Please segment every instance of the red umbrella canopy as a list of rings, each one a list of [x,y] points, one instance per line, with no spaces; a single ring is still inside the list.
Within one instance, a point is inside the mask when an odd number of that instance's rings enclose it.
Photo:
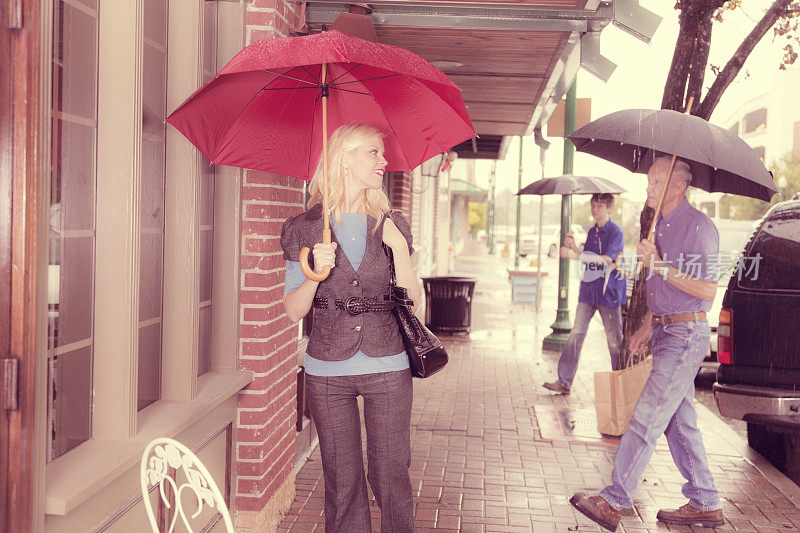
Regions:
[[[373,124],[385,134],[387,170],[411,170],[434,155],[475,136],[460,90],[449,78],[421,57],[401,48],[362,40],[334,30],[304,37],[261,40],[250,45],[233,58],[217,75],[183,103],[167,120],[194,144],[211,163],[266,171],[308,179],[312,178],[321,150],[322,141],[321,94],[328,88],[328,136],[340,125],[359,123]],[[327,64],[327,88],[321,86],[320,76],[323,63]]]

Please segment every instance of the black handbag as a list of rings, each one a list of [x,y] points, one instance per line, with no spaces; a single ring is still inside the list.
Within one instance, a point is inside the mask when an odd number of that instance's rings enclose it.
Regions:
[[[383,246],[390,263],[391,279],[389,294],[386,298],[395,303],[393,312],[397,320],[409,360],[412,377],[427,378],[440,370],[448,363],[448,355],[440,340],[425,326],[419,320],[412,311],[413,301],[408,297],[407,288],[397,286],[393,255],[391,250],[384,242]]]

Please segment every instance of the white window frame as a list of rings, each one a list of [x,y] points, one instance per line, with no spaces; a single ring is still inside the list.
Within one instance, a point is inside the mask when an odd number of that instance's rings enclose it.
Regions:
[[[139,188],[141,184],[143,0],[117,0],[101,4],[99,20],[97,159],[95,311],[94,322],[95,335],[93,425],[92,438],[39,470],[46,491],[38,505],[46,514],[66,515],[118,479],[123,473],[136,466],[148,441],[157,436],[173,437],[224,404],[230,405],[233,396],[254,378],[251,372],[239,371],[238,358],[239,279],[241,171],[227,167],[217,168],[214,192],[214,218],[211,371],[197,378],[199,283],[199,153],[174,127],[167,130],[167,186],[165,192],[165,240],[161,399],[137,413],[138,307],[139,283]],[[201,72],[203,0],[170,0],[169,11],[168,44],[167,110],[172,111],[200,85]],[[241,26],[245,17],[241,3],[219,3],[217,62],[228,59],[245,45]],[[47,361],[46,292],[40,291],[38,340],[38,360]],[[45,14],[52,12],[52,0],[40,0]],[[43,44],[52,38],[51,29],[44,24]],[[45,80],[42,91],[49,96],[49,81]],[[40,246],[40,255],[47,255],[47,246]],[[42,194],[43,204],[49,203],[49,195]],[[46,373],[46,363],[38,366]]]

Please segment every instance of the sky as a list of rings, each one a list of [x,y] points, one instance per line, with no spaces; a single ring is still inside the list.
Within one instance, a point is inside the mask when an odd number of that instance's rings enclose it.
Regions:
[[[678,14],[672,0],[641,0],[639,4],[664,18],[649,45],[612,25],[604,28],[601,39],[601,53],[618,65],[608,82],[604,82],[583,69],[579,71],[577,81],[577,98],[592,98],[592,119],[626,108],[659,108],[678,33]],[[770,30],[751,54],[735,81],[729,86],[711,118],[711,122],[723,124],[741,103],[763,93],[773,76],[777,74],[782,54],[781,49],[782,43],[772,41]],[[743,0],[744,7],[727,13],[723,23],[714,23],[709,63],[722,67],[772,2],[768,0]],[[642,202],[645,197],[646,180],[644,174],[633,174],[623,168],[587,154],[575,153],[573,174],[597,176],[613,180],[628,191],[621,198]],[[542,177],[553,177],[563,174],[563,140],[547,137],[551,144],[545,155],[545,176],[541,172],[539,149],[534,143],[532,135],[523,139],[523,164],[522,187]],[[504,160],[497,161],[497,190],[508,188],[517,191],[519,147],[519,141],[517,137],[511,141]],[[488,188],[492,162],[478,161],[476,171],[478,185]],[[714,80],[714,75],[708,71],[704,81],[704,92]],[[560,197],[546,197],[546,202],[560,202]]]

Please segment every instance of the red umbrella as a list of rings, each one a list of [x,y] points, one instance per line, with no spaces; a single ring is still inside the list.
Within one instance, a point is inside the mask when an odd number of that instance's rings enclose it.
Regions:
[[[387,170],[410,170],[437,154],[475,136],[460,90],[449,78],[421,57],[404,49],[359,39],[332,29],[328,32],[302,37],[262,40],[248,46],[233,58],[217,75],[183,103],[167,120],[192,142],[211,163],[242,167],[310,179],[323,148],[327,152],[328,125],[332,130],[349,123],[370,123],[385,133]],[[324,206],[324,242],[330,242],[327,199]],[[312,278],[313,272],[304,268],[306,275]],[[324,190],[328,189],[325,169]]]

